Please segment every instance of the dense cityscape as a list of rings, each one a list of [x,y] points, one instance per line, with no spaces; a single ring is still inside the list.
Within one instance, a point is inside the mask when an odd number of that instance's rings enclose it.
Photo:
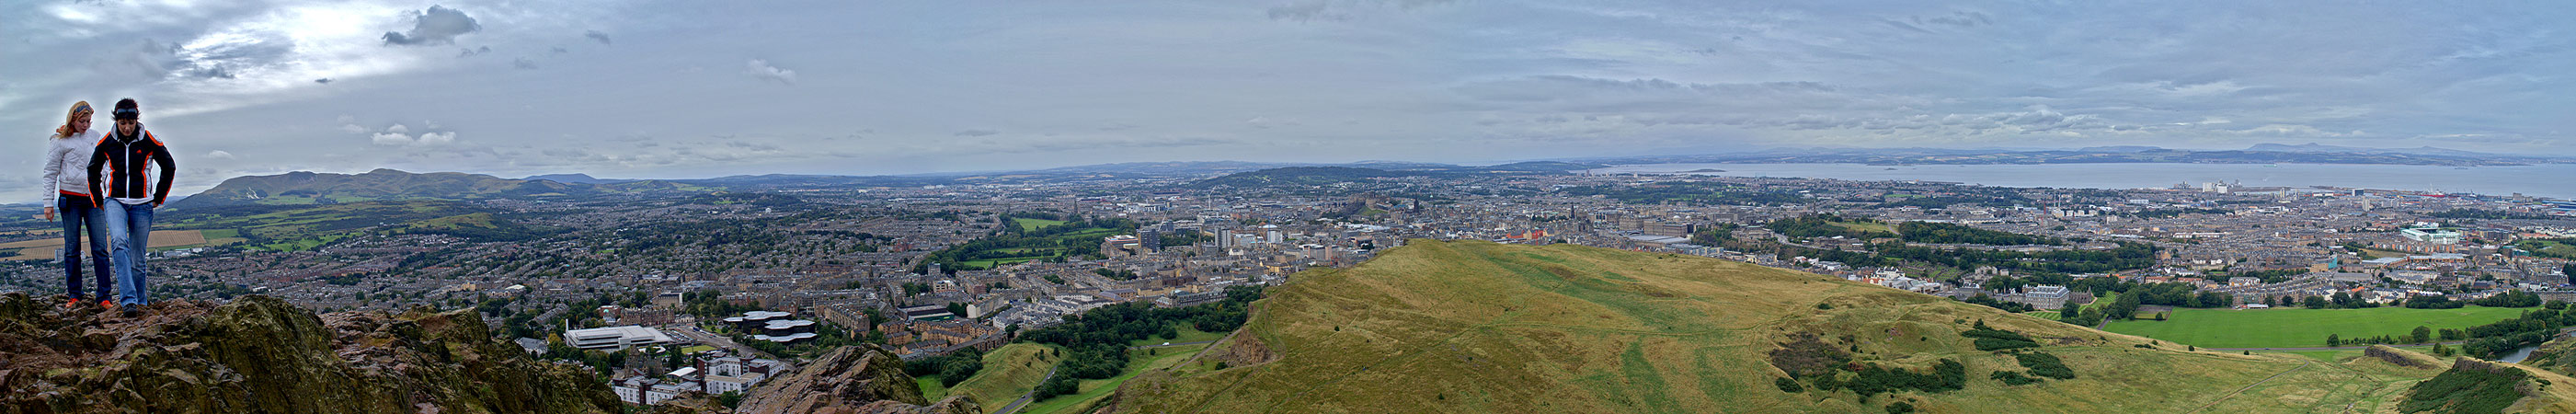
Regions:
[[[2567,202],[2529,197],[2318,187],[2247,187],[2215,182],[2135,190],[2009,188],[1935,182],[1721,177],[1688,174],[1496,173],[1348,176],[1378,170],[1302,167],[1206,176],[1060,180],[1019,184],[893,186],[649,193],[571,201],[546,197],[384,200],[318,206],[260,205],[254,218],[317,217],[318,226],[220,228],[230,210],[176,220],[173,228],[225,233],[199,245],[169,246],[157,253],[155,295],[215,301],[258,293],[321,311],[475,308],[498,334],[535,354],[592,366],[630,403],[649,404],[690,395],[733,397],[823,351],[846,344],[879,343],[911,361],[991,351],[1017,336],[1095,309],[1125,303],[1173,309],[1224,301],[1228,289],[1279,284],[1306,269],[1345,267],[1412,240],[1470,240],[1533,245],[1567,244],[1723,258],[1931,294],[2094,326],[2171,309],[2406,305],[2431,301],[2473,302],[2524,291],[2547,301],[2576,301],[2566,272],[2576,247],[2576,219],[2563,214]],[[8,291],[45,292],[57,282],[51,260],[17,260],[9,263]],[[1158,344],[1206,342],[1223,329],[1159,335]],[[2147,300],[2085,306],[2119,291]],[[426,214],[368,216],[379,207]],[[357,221],[322,216],[358,210]]]

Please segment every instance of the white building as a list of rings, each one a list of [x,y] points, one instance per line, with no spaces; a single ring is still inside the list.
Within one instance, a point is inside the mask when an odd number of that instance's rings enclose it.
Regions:
[[[2040,285],[2023,288],[2024,296],[2026,302],[2036,308],[2045,309],[2058,309],[2063,308],[2069,292],[2068,288],[2061,286]]]
[[[675,342],[671,337],[658,330],[641,326],[629,325],[620,326],[565,331],[563,338],[569,344],[580,349],[620,349],[638,346],[669,343]]]
[[[691,382],[666,382],[645,376],[637,376],[618,381],[612,388],[624,403],[642,405],[652,405],[678,398],[690,392],[694,392],[701,388],[698,384]]]
[[[2411,240],[2433,244],[2459,244],[2463,239],[2461,232],[2430,227],[2419,226],[2404,228],[2399,231],[2401,236]]]
[[[737,357],[725,357],[708,361],[703,379],[704,392],[710,394],[720,394],[728,392],[747,393],[749,389],[768,377],[773,368],[771,364],[764,364],[757,361],[750,361]]]

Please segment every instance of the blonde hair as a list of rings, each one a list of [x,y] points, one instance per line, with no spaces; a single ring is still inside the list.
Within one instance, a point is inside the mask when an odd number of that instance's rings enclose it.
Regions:
[[[76,132],[72,130],[71,124],[75,122],[83,116],[94,114],[94,110],[88,102],[84,101],[79,101],[72,105],[64,123],[56,129],[54,138],[68,138]]]

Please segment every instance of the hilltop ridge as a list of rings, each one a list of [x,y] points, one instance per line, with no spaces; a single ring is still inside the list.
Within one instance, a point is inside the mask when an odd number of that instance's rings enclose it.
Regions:
[[[517,347],[495,340],[478,315],[469,310],[449,312],[347,312],[319,315],[268,296],[247,296],[223,305],[180,299],[155,303],[136,318],[106,315],[91,307],[68,309],[18,293],[0,296],[0,412],[15,413],[612,413],[624,410],[609,388],[580,367],[538,362]]]
[[[1717,407],[1768,412],[1878,412],[1883,409],[1943,413],[2172,412],[2286,413],[2395,410],[2417,394],[2409,385],[2444,374],[2444,365],[2410,366],[2371,357],[2323,361],[2292,355],[2219,352],[2096,330],[1937,297],[1809,274],[1701,257],[1563,245],[1538,246],[1416,239],[1351,268],[1302,272],[1259,303],[1250,323],[1189,361],[1140,375],[1122,387],[1108,407],[1116,412],[1685,412]],[[2553,374],[2525,384],[2523,394],[2476,395],[2533,411],[2568,406],[2567,384]],[[2439,390],[2419,393],[2449,399]]]

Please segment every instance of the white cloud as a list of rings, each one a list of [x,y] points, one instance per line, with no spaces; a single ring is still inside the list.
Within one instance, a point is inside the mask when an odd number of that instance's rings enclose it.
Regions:
[[[371,136],[371,142],[376,145],[393,146],[400,146],[409,145],[414,142],[412,138],[404,134],[387,132],[389,133],[376,133]]]
[[[212,150],[205,157],[212,159],[235,159],[234,155],[228,152],[220,150]]]
[[[448,144],[454,142],[455,132],[436,132],[434,133],[425,133],[420,135],[417,141],[418,145],[439,145]]]
[[[796,71],[779,68],[762,59],[752,59],[747,64],[745,74],[764,81],[773,81],[785,84],[792,84],[796,82],[797,75]]]

